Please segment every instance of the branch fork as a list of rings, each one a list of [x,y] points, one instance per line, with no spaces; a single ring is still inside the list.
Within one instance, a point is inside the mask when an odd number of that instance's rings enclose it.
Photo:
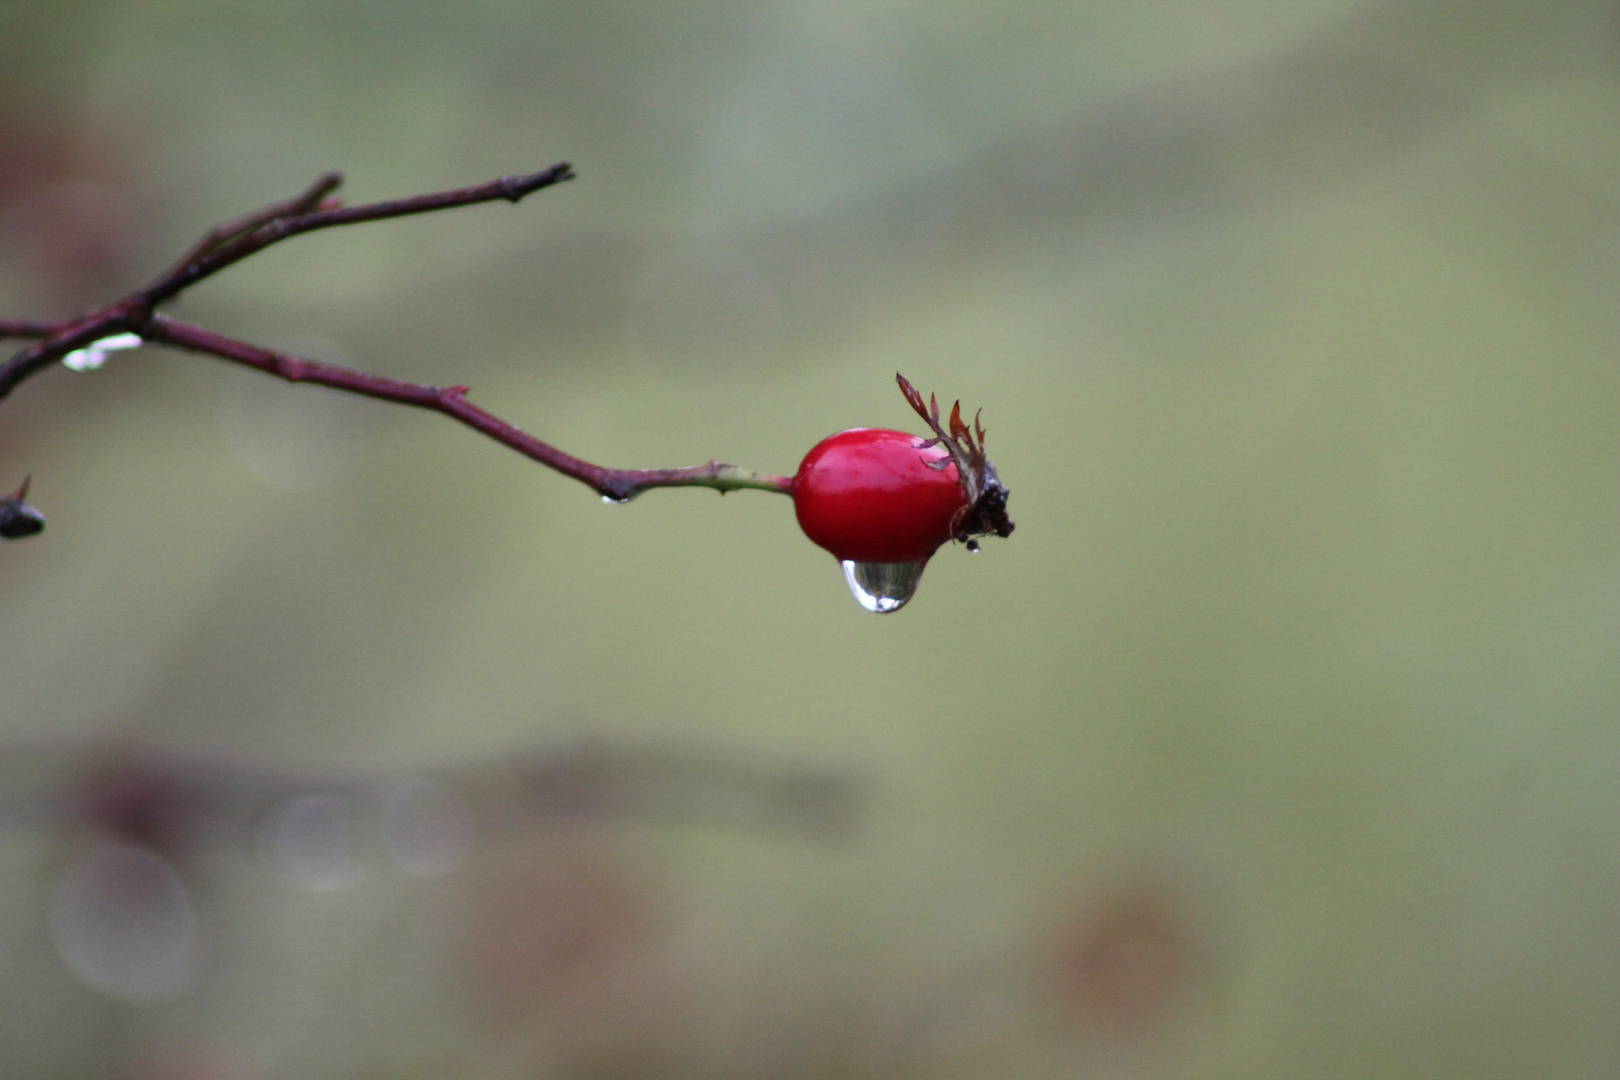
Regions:
[[[502,178],[471,187],[350,207],[331,196],[343,180],[335,171],[321,176],[300,194],[212,228],[153,283],[92,313],[60,322],[0,319],[0,336],[35,340],[0,366],[0,400],[28,379],[72,354],[84,351],[83,367],[95,367],[104,352],[130,344],[106,339],[135,334],[142,343],[171,346],[240,364],[295,383],[305,382],[442,413],[564,475],[580,481],[613,502],[625,502],[654,487],[706,487],[722,492],[747,488],[791,494],[791,479],[714,462],[687,468],[641,470],[604,468],[567,454],[468,401],[466,385],[442,387],[400,381],[267,349],[168,317],[157,309],[195,284],[276,243],[311,231],[501,200],[515,203],[532,193],[573,179],[575,174],[566,162],[540,172]],[[15,495],[0,499],[0,537],[13,538],[39,532],[44,519],[25,501],[27,480]]]

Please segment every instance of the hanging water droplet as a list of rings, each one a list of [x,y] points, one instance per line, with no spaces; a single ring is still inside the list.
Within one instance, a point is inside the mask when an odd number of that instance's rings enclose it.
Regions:
[[[972,554],[977,554],[981,551],[979,542],[975,539],[969,539],[965,545],[968,552]]]
[[[630,503],[634,496],[616,497],[608,495],[602,495],[602,502],[608,505],[622,505]]]
[[[83,348],[72,351],[63,356],[61,363],[73,371],[84,372],[96,370],[103,366],[110,352],[138,348],[145,344],[143,340],[137,333],[123,333],[102,338]]]
[[[868,563],[844,560],[842,564],[849,586],[856,599],[866,610],[878,613],[893,612],[905,605],[915,592],[927,560],[897,563]]]

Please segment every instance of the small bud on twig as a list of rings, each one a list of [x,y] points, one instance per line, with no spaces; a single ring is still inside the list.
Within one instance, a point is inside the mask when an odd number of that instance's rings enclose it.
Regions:
[[[45,523],[43,515],[25,501],[31,478],[25,478],[17,490],[10,495],[0,499],[0,539],[20,539],[35,535],[43,530]]]

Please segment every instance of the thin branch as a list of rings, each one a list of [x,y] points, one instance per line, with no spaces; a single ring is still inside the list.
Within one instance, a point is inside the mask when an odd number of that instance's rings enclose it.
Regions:
[[[48,338],[57,333],[63,328],[64,323],[39,320],[13,319],[0,319],[0,339],[10,338],[33,339]]]
[[[166,271],[159,280],[165,280],[180,275],[190,266],[228,241],[250,232],[281,218],[305,214],[323,208],[323,200],[342,184],[342,174],[334,171],[320,177],[299,195],[214,227]]]
[[[503,177],[491,182],[450,191],[349,207],[317,210],[288,217],[278,217],[164,275],[140,294],[152,308],[201,280],[280,241],[319,229],[430,212],[502,199],[515,203],[534,192],[575,178],[568,163],[560,163],[540,173]]]
[[[467,386],[438,387],[393,380],[256,346],[156,314],[141,333],[146,341],[213,355],[295,383],[308,382],[399,404],[438,411],[554,470],[579,481],[613,501],[627,501],[649,488],[682,486],[711,488],[722,492],[745,489],[791,493],[791,478],[758,473],[715,462],[688,468],[648,470],[607,469],[565,453],[466,400]]]
[[[322,175],[302,194],[211,230],[188,254],[151,285],[83,318],[50,328],[38,322],[17,323],[18,328],[51,331],[42,341],[19,352],[0,368],[0,399],[8,395],[15,386],[71,352],[113,333],[142,331],[158,305],[213,274],[286,238],[319,229],[434,211],[501,199],[515,202],[533,192],[574,178],[570,164],[563,162],[535,174],[502,178],[472,187],[351,207],[307,211],[342,181],[337,173]],[[221,242],[215,240],[245,226],[251,230]],[[42,336],[32,333],[12,336]]]
[[[561,163],[541,172],[439,193],[349,207],[333,206],[326,197],[342,182],[339,173],[323,175],[301,194],[211,229],[186,254],[151,285],[86,316],[58,323],[29,320],[0,320],[0,336],[37,339],[0,366],[0,400],[22,382],[76,350],[117,333],[134,333],[147,342],[208,354],[294,382],[309,382],[398,404],[437,411],[617,501],[626,501],[653,487],[705,487],[720,491],[751,489],[791,494],[792,479],[714,462],[688,468],[641,470],[610,469],[578,459],[536,438],[466,400],[467,386],[440,387],[403,382],[269,350],[160,315],[155,308],[198,282],[284,239],[320,229],[435,211],[502,199],[515,202],[532,193],[574,178],[570,165]]]
[[[140,305],[137,297],[124,300],[83,318],[55,326],[47,337],[21,350],[0,367],[0,399],[6,398],[17,385],[55,363],[68,353],[113,334],[137,329],[136,312],[145,312],[142,322],[151,315]]]

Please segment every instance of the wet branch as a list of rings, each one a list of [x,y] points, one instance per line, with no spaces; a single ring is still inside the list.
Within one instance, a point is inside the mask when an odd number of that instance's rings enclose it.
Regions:
[[[13,319],[0,319],[0,339],[9,338],[42,338],[49,337],[60,330],[63,324],[59,323],[37,320]]]
[[[713,462],[688,468],[637,470],[607,468],[578,459],[528,434],[467,400],[467,386],[440,387],[404,382],[270,350],[163,316],[156,308],[197,283],[282,240],[321,229],[430,212],[498,200],[515,202],[532,193],[574,178],[569,164],[561,163],[541,172],[448,191],[345,208],[330,196],[343,180],[337,172],[323,175],[300,194],[211,229],[171,267],[148,286],[87,315],[59,322],[0,318],[0,338],[34,339],[0,367],[0,398],[7,397],[16,386],[75,352],[115,335],[134,334],[144,343],[182,348],[250,367],[291,382],[309,382],[398,404],[437,411],[617,501],[627,501],[648,488],[690,486],[726,491],[750,488],[789,494],[791,479]]]
[[[711,461],[706,465],[679,469],[617,470],[591,464],[549,445],[466,400],[467,386],[438,387],[392,380],[251,345],[160,315],[153,316],[140,336],[146,341],[204,353],[260,370],[293,383],[308,382],[395,403],[437,411],[617,501],[626,501],[650,487],[699,486],[725,491],[749,488],[787,492],[789,479],[759,474]]]

